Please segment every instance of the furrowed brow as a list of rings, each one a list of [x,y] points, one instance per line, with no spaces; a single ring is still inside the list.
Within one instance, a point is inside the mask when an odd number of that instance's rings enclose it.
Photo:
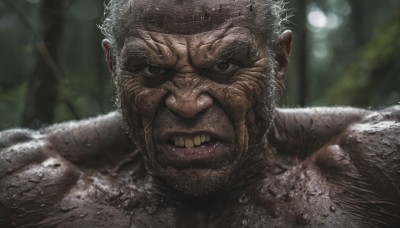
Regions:
[[[248,55],[250,47],[250,44],[247,42],[239,42],[241,43],[235,42],[233,42],[223,48],[219,55],[224,58],[227,58],[236,54],[246,54],[246,56]]]
[[[154,51],[149,50],[149,48],[140,44],[134,43],[136,44],[130,44],[125,47],[122,52],[122,61],[125,62],[136,62],[145,63],[153,65],[160,65],[161,63],[162,55],[154,53]]]
[[[232,41],[220,44],[220,45],[215,48],[215,51],[213,51],[213,55],[218,59],[226,60],[232,58],[239,58],[245,60],[246,58],[249,59],[252,52],[253,47],[249,41],[239,40],[232,40]]]

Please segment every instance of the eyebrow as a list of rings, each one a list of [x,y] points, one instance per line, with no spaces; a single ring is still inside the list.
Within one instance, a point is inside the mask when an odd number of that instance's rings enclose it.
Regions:
[[[254,48],[249,40],[239,39],[232,39],[234,40],[224,41],[220,42],[222,43],[216,44],[217,43],[211,44],[210,51],[211,55],[214,60],[228,60],[233,57],[237,56],[239,61],[242,60],[241,62],[244,64],[251,58],[251,53],[253,52]]]
[[[160,53],[156,55],[150,52],[157,52],[155,51],[149,51],[149,48],[135,42],[132,44],[128,44],[123,50],[122,58],[123,62],[129,62],[133,61],[144,62],[153,65],[161,65],[162,54]]]
[[[231,42],[224,47],[223,47],[221,52],[218,55],[219,58],[227,58],[233,56],[234,54],[238,54],[244,52],[244,50],[247,58],[250,54],[250,51],[251,47],[250,43],[245,41],[239,42],[233,41],[235,42]]]

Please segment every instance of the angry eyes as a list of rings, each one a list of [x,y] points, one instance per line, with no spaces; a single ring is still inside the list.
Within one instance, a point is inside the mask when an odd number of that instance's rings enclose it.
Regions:
[[[164,68],[148,65],[144,67],[143,67],[142,71],[146,76],[151,77],[162,76],[166,74],[168,70]]]
[[[208,68],[201,71],[202,74],[210,75],[211,76],[214,74],[224,75],[233,73],[240,68],[239,64],[236,64],[232,62],[227,61],[223,61],[218,63],[217,63]],[[150,65],[146,65],[141,70],[143,74],[147,77],[151,78],[170,75],[172,72],[172,70],[165,68]]]
[[[214,64],[211,68],[211,70],[218,73],[228,74],[233,72],[237,70],[239,67],[238,65],[230,62],[220,62],[216,64]]]

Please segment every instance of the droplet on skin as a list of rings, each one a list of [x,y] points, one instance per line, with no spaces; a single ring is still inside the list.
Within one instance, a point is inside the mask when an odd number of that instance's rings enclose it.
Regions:
[[[273,209],[270,214],[272,218],[278,218],[280,215],[281,214],[280,209],[281,208],[277,207]]]
[[[244,194],[243,194],[239,197],[238,201],[239,203],[244,204],[248,203],[248,201],[249,201],[247,196]]]
[[[155,213],[157,211],[157,207],[153,206],[146,206],[145,208],[147,212],[151,215]]]
[[[336,207],[334,206],[330,206],[329,210],[334,213],[337,211]]]
[[[285,197],[285,201],[287,202],[291,202],[294,198],[294,194],[293,191],[291,191],[287,193]]]
[[[300,225],[308,225],[310,222],[310,215],[308,213],[302,212],[298,214],[297,219],[297,223]]]

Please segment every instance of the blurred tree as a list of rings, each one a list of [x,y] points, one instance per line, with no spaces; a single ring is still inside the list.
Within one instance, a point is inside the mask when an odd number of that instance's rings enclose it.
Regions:
[[[40,9],[40,33],[36,40],[37,52],[37,62],[32,75],[29,79],[23,115],[22,124],[31,127],[38,127],[44,123],[50,123],[54,118],[54,111],[58,101],[59,93],[59,86],[64,74],[58,64],[58,58],[60,43],[64,28],[65,20],[66,0],[43,0]]]
[[[338,99],[334,100],[329,97],[329,90],[336,85],[348,69],[357,58],[359,52],[379,30],[386,21],[393,15],[400,12],[395,12],[396,8],[400,3],[398,0],[388,0],[383,3],[378,1],[340,0],[308,0],[307,7],[307,41],[308,45],[307,50],[308,105],[342,105],[349,104],[344,100]],[[288,77],[286,81],[287,87],[286,103],[291,106],[300,104],[299,99],[300,94],[298,90],[301,81],[298,81],[298,75],[301,70],[301,57],[299,49],[303,49],[297,40],[301,37],[300,33],[301,21],[297,15],[292,18],[293,24],[295,41],[293,54],[291,59],[294,64],[289,65]],[[290,1],[291,5],[295,10],[295,15],[300,14],[299,1]],[[359,107],[364,104],[358,104]]]
[[[309,50],[308,45],[309,39],[308,35],[309,31],[307,25],[307,12],[308,0],[302,0],[298,1],[289,1],[288,7],[294,11],[290,20],[293,21],[293,28],[294,38],[292,48],[291,60],[292,64],[289,65],[289,71],[288,76],[285,83],[288,92],[285,98],[287,103],[294,103],[297,105],[304,107],[308,103],[309,87],[308,73],[309,63]]]
[[[307,20],[307,0],[300,0],[298,4],[299,4],[298,9],[298,21],[297,21],[299,29],[298,30],[298,37],[299,53],[297,61],[298,69],[298,103],[302,108],[306,105],[308,97],[308,76],[307,78],[308,72],[308,40],[307,35],[308,37]]]
[[[383,106],[392,105],[400,101],[400,38],[400,7],[387,25],[382,28],[360,53],[357,60],[353,63],[349,69],[332,89],[328,96],[332,103],[341,103],[346,105],[361,106]]]
[[[365,6],[364,1],[360,0],[349,0],[349,1],[352,11],[351,17],[352,21],[352,28],[354,32],[354,41],[353,48],[356,52],[360,48],[368,41],[365,30],[363,24],[364,26],[365,18],[364,20],[365,14]]]
[[[2,51],[0,53],[0,129],[18,126],[20,125],[21,116],[20,114],[23,106],[26,84],[26,75],[30,74],[33,64],[33,54],[34,48],[31,41],[33,38],[33,32],[36,28],[36,17],[38,10],[37,4],[32,3],[32,0],[28,1],[0,0],[0,46]]]

